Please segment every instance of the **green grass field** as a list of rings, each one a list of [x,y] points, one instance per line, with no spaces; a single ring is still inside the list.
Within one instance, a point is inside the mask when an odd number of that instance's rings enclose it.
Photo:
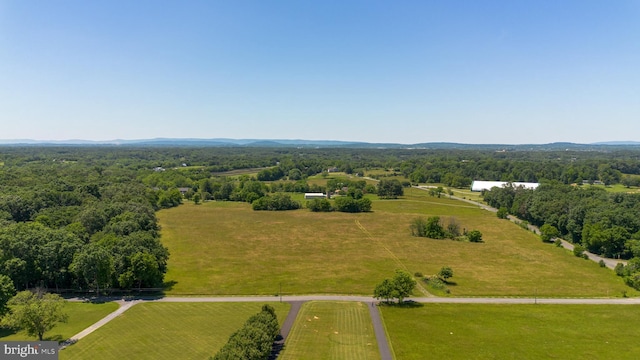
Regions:
[[[255,168],[239,169],[222,172],[213,173],[214,176],[228,176],[230,177],[244,175],[251,176],[253,176],[257,175],[261,170],[272,168],[270,167],[262,167],[260,168]]]
[[[173,360],[178,359],[206,359],[216,353],[227,341],[230,335],[241,327],[248,318],[260,310],[262,303],[142,303],[134,306],[120,316],[80,341],[60,352],[60,359],[90,359],[94,360],[133,359]],[[270,303],[276,310],[280,324],[284,319],[291,305],[286,303]]]
[[[283,360],[314,359],[322,360],[327,359],[379,359],[380,357],[367,305],[359,302],[305,302],[286,341],[285,347],[279,358]]]
[[[382,313],[397,360],[428,359],[638,359],[640,355],[640,345],[637,341],[636,320],[640,320],[640,313],[637,306],[615,305],[488,305],[466,304],[426,304],[422,307],[412,308],[382,307]]]
[[[615,185],[610,185],[606,186],[602,185],[581,185],[582,189],[583,188],[593,187],[605,189],[607,192],[618,193],[636,193],[640,192],[640,189],[636,187],[632,187],[628,188],[621,184],[613,184]]]
[[[174,285],[167,289],[168,295],[189,294],[277,294],[281,285],[283,294],[331,293],[336,294],[371,294],[375,285],[401,267],[412,273],[434,274],[444,265],[452,267],[455,273],[450,288],[452,296],[574,296],[594,297],[621,296],[625,290],[630,297],[637,294],[610,270],[601,268],[595,263],[577,258],[567,251],[541,242],[537,236],[508,221],[499,219],[493,214],[463,202],[429,196],[426,191],[407,189],[405,198],[396,200],[374,200],[373,212],[361,214],[331,213],[313,213],[304,209],[284,212],[252,211],[249,204],[229,202],[211,202],[198,206],[188,204],[158,212],[164,243],[171,252],[166,280]],[[416,217],[437,215],[444,219],[454,217],[462,228],[481,230],[485,243],[469,243],[411,237],[408,224]]]
[[[59,341],[63,341],[78,333],[118,308],[118,304],[114,303],[106,303],[98,304],[70,302],[65,305],[65,310],[69,316],[67,323],[59,323],[51,330],[45,333],[44,340]],[[29,337],[26,332],[22,331],[18,332],[14,332],[6,329],[0,329],[0,340],[4,341],[33,340],[37,340],[37,337]]]
[[[452,190],[454,196],[465,199],[467,199],[479,202],[483,202],[483,199],[481,195],[481,192],[472,192],[471,190],[467,189],[447,188]]]

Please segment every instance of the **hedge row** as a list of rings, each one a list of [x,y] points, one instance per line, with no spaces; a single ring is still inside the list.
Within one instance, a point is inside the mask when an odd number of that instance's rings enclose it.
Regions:
[[[273,307],[265,304],[259,313],[250,317],[241,329],[232,334],[227,342],[211,360],[235,360],[239,359],[256,360],[268,359],[271,353],[273,343],[279,334],[279,324]]]

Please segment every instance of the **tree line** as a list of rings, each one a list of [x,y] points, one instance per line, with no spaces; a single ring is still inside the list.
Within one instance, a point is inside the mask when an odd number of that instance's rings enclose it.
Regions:
[[[239,359],[264,360],[268,359],[271,354],[274,341],[279,335],[280,329],[274,307],[264,304],[260,312],[250,317],[240,329],[232,334],[226,344],[210,359],[215,360],[235,360]]]
[[[110,288],[127,289],[162,286],[169,253],[161,243],[155,211],[163,207],[174,206],[181,202],[181,197],[148,187],[136,180],[136,172],[125,169],[98,169],[73,162],[52,162],[30,163],[19,166],[0,166],[0,177],[5,180],[0,187],[0,273],[9,277],[18,290],[40,287],[58,291],[68,290],[99,291]]]

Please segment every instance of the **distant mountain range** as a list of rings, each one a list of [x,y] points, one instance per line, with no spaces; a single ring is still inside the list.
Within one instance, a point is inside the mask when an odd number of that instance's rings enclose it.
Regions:
[[[496,150],[590,150],[614,147],[640,147],[640,142],[632,141],[619,141],[601,142],[589,144],[582,144],[566,142],[560,142],[545,144],[468,144],[444,142],[434,142],[411,144],[354,142],[348,141],[327,140],[275,139],[237,139],[219,138],[209,139],[187,138],[157,138],[153,139],[96,141],[75,139],[69,140],[33,140],[29,139],[7,140],[0,140],[0,145],[9,146],[136,146],[182,146],[205,147],[289,147],[342,148],[378,148],[401,149],[473,149]]]

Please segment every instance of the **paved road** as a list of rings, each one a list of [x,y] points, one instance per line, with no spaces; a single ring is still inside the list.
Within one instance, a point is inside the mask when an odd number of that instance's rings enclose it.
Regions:
[[[94,324],[90,326],[61,344],[60,348],[62,349],[69,345],[70,345],[85,337],[115,318],[126,311],[134,305],[140,302],[140,300],[132,301],[116,300],[115,302],[121,306],[116,310],[109,314]]]
[[[393,358],[389,342],[388,342],[385,329],[383,325],[379,310],[373,301],[368,306],[373,326],[376,339],[381,357],[381,360],[393,360]]]
[[[292,327],[304,302],[302,301],[290,301],[291,306],[290,310],[281,327],[280,332],[280,338],[274,344],[272,353],[269,360],[277,359],[280,353],[284,347],[284,345]]]
[[[587,305],[592,304],[613,304],[640,305],[640,298],[541,298],[529,297],[525,298],[515,297],[413,297],[408,299],[420,303],[465,303],[488,304],[581,304]],[[135,302],[147,301],[148,302],[274,302],[274,296],[243,296],[241,297],[167,297],[159,299],[146,300],[142,299],[135,300]],[[367,303],[378,303],[376,298],[365,296],[331,295],[293,295],[282,297],[282,301],[289,302],[322,301],[355,301]]]

